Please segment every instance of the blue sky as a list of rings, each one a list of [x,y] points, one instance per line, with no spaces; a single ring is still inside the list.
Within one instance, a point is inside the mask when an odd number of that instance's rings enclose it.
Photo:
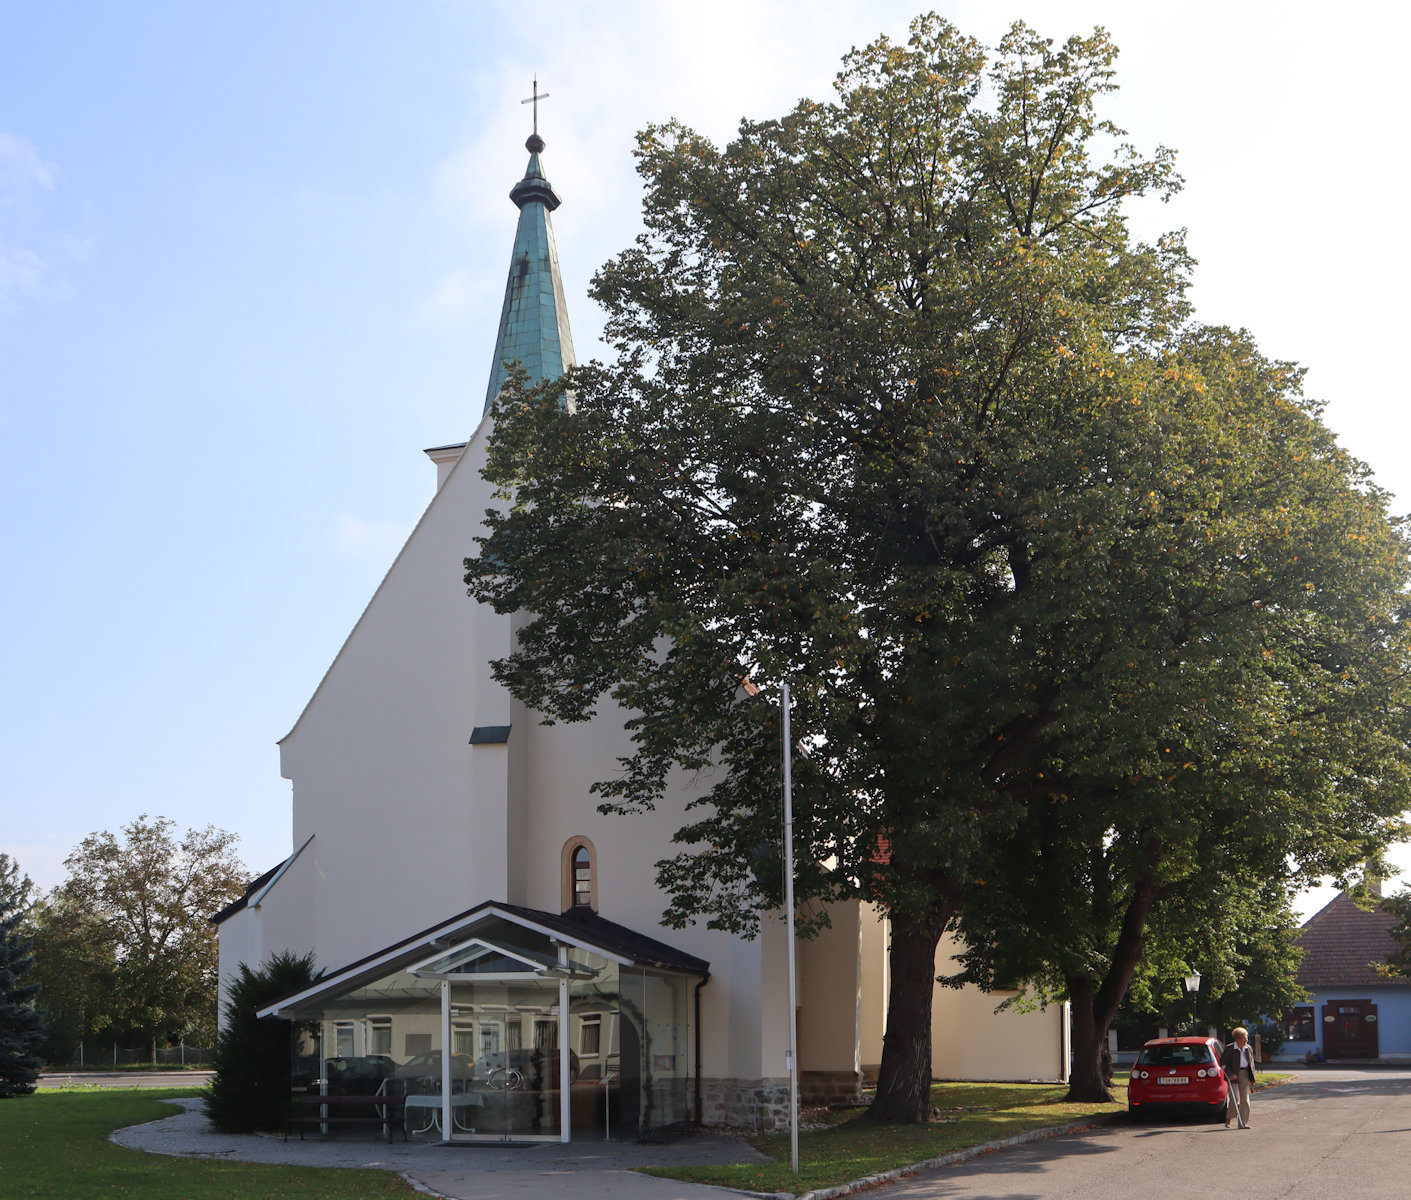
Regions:
[[[6,570],[0,597],[0,845],[43,887],[60,882],[64,855],[89,831],[115,828],[143,812],[235,830],[252,870],[273,865],[290,850],[289,794],[276,749],[433,491],[434,470],[420,450],[469,436],[482,402],[516,213],[506,194],[524,167],[531,78],[540,78],[546,170],[565,202],[554,218],[579,358],[597,355],[600,319],[584,295],[593,269],[630,242],[638,223],[631,136],[647,122],[676,116],[723,142],[741,117],[777,116],[803,95],[826,95],[843,52],[884,32],[900,38],[920,4],[774,0],[661,3],[251,2],[236,4],[0,0],[0,536]],[[965,31],[992,42],[1015,16],[1058,38],[1106,25],[1123,51],[1109,113],[1142,146],[1173,145],[1188,187],[1178,200],[1136,214],[1144,231],[1185,225],[1199,266],[1194,297],[1202,319],[1250,327],[1268,354],[1301,361],[1332,425],[1406,508],[1411,507],[1402,353],[1408,314],[1402,49],[1411,19],[1358,0],[1338,5],[1020,0],[936,5]]]

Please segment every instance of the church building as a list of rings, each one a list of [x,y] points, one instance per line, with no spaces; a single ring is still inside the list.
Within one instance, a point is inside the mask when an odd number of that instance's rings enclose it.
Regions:
[[[432,500],[281,747],[282,774],[292,781],[292,854],[218,915],[221,978],[282,951],[315,954],[320,980],[266,1009],[305,1030],[297,1074],[311,1090],[398,1096],[412,1134],[441,1139],[632,1138],[679,1123],[771,1129],[789,1120],[787,926],[777,913],[754,941],[699,926],[668,932],[659,923],[667,902],[654,876],[694,792],[685,780],[652,811],[628,817],[598,813],[590,785],[613,774],[630,748],[623,712],[605,700],[590,723],[545,726],[492,678],[487,663],[509,652],[517,621],[468,599],[462,573],[494,491],[482,476],[493,402],[513,361],[533,380],[558,377],[575,359],[551,218],[561,199],[545,176],[536,129],[526,172],[509,194],[520,212],[483,412],[468,441],[426,450],[437,472]],[[831,929],[798,945],[797,1018],[801,1093],[806,1100],[854,1098],[880,1060],[887,999],[887,922],[868,906],[850,902],[831,908]],[[950,1079],[1062,1079],[1068,1074],[1067,1009],[994,1014],[1002,995],[938,988],[935,996],[933,1074]],[[951,970],[944,943],[937,969]]]

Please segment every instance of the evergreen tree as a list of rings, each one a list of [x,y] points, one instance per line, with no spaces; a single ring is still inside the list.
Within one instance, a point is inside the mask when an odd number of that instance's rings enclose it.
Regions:
[[[231,1134],[281,1129],[284,1107],[290,1095],[295,1026],[291,1022],[275,1018],[258,1018],[255,1014],[262,1007],[313,982],[317,976],[312,953],[301,957],[288,952],[274,955],[257,971],[242,963],[230,988],[224,1011],[225,1023],[217,1038],[214,1055],[215,1076],[204,1098],[205,1113],[217,1130]]]
[[[31,942],[24,929],[32,884],[28,877],[21,875],[18,866],[8,855],[0,853],[0,1098],[32,1094],[42,1061],[37,1053],[44,1039],[44,1016],[33,1004],[40,985],[26,981],[33,965]]]

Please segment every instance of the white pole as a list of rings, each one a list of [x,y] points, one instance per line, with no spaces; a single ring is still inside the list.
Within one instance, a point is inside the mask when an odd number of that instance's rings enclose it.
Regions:
[[[452,1066],[451,986],[449,979],[441,979],[441,1034],[442,1046],[441,1079],[442,1083],[440,1131],[444,1142],[450,1142],[453,1125],[452,1092],[453,1081]]]
[[[796,971],[795,949],[793,828],[791,766],[790,688],[786,682],[783,686],[782,708],[783,750],[784,851],[785,904],[787,926],[787,960],[789,1005],[788,1020],[789,1031],[788,1058],[790,1094],[791,1161],[793,1173],[799,1173],[798,1117],[798,1077]]]
[[[569,947],[561,943],[558,947],[558,961],[563,972],[559,981],[559,1074],[561,1143],[568,1143],[571,1139],[571,1098],[570,1009]]]

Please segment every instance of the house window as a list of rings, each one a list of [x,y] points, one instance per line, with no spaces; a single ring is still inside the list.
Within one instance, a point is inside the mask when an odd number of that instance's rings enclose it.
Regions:
[[[337,1057],[349,1058],[354,1056],[354,1025],[350,1022],[340,1022],[335,1024],[335,1053]]]
[[[476,1049],[473,1023],[468,1022],[453,1023],[452,1030],[452,1053],[474,1059]]]
[[[390,1018],[370,1018],[369,1023],[369,1031],[368,1038],[370,1055],[390,1057],[392,1052],[392,1031]]]
[[[584,1017],[581,1022],[579,1034],[579,1054],[581,1058],[596,1058],[600,1053],[601,1017]]]
[[[562,892],[564,909],[576,908],[596,911],[598,907],[598,893],[595,867],[596,863],[596,851],[590,840],[582,836],[572,838],[564,844],[562,855]]]
[[[1314,1014],[1313,1006],[1295,1006],[1285,1010],[1283,1022],[1287,1041],[1316,1041]]]

